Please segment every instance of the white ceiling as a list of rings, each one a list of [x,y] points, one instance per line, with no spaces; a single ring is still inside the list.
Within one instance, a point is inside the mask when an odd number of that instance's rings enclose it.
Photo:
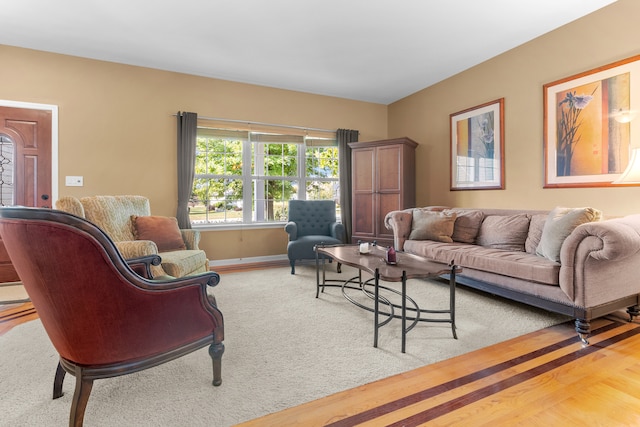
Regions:
[[[388,104],[438,82],[609,4],[617,0],[248,0],[55,0],[10,0],[0,4],[0,44],[9,45],[247,83],[384,104]]]

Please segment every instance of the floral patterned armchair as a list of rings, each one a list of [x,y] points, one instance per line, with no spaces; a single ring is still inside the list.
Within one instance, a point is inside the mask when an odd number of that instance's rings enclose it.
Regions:
[[[149,198],[133,195],[123,195],[121,196],[94,196],[79,198],[68,196],[58,199],[55,204],[56,209],[64,211],[86,219],[98,226],[111,238],[124,258],[129,259],[158,254],[162,259],[161,266],[151,266],[153,277],[164,276],[182,277],[209,271],[209,262],[204,251],[199,249],[200,231],[190,229],[179,229],[175,218],[151,216]]]

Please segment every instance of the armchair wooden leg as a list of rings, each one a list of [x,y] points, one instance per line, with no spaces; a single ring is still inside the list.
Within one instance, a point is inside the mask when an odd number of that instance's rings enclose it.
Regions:
[[[291,274],[294,275],[295,275],[295,260],[291,260],[290,262],[291,268]]]
[[[93,380],[88,380],[83,377],[83,373],[80,367],[76,372],[76,385],[71,407],[69,425],[71,427],[81,427],[83,424],[84,415],[93,384]]]
[[[211,356],[213,365],[213,385],[217,386],[221,385],[222,381],[221,374],[221,359],[224,352],[224,344],[220,342],[214,342],[209,348],[209,355]]]
[[[63,368],[59,362],[56,371],[54,380],[53,395],[53,399],[56,399],[62,397],[64,393],[63,393],[62,389],[65,376],[66,372]]]

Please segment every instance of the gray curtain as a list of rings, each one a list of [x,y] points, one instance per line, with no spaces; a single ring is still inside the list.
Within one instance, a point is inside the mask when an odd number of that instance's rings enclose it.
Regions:
[[[178,202],[176,218],[181,229],[190,229],[189,210],[188,204],[192,193],[194,179],[195,167],[196,138],[197,134],[197,114],[190,112],[177,112],[177,164],[178,186]]]
[[[341,220],[345,228],[346,240],[347,244],[351,241],[352,227],[352,169],[351,148],[347,145],[352,142],[357,142],[359,133],[357,130],[337,129],[336,136],[339,153],[340,196]]]

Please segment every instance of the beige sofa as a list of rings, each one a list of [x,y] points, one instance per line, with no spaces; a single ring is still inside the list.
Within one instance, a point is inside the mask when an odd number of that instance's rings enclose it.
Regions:
[[[198,230],[180,230],[174,218],[151,216],[149,200],[145,197],[134,195],[124,195],[116,196],[107,195],[78,198],[68,196],[58,199],[55,205],[57,209],[85,218],[100,227],[113,241],[124,258],[129,259],[158,254],[162,259],[160,266],[150,266],[153,277],[166,276],[181,277],[209,271],[209,261],[204,251],[199,249],[200,234]]]
[[[502,209],[470,209],[433,206],[389,212],[385,219],[385,226],[394,232],[394,248],[445,263],[453,262],[463,268],[462,273],[455,276],[458,283],[551,311],[575,317],[576,332],[585,343],[590,332],[590,320],[626,308],[631,318],[639,314],[640,292],[640,214],[602,220],[598,210],[582,210],[583,218],[578,209],[557,208],[551,211]]]

